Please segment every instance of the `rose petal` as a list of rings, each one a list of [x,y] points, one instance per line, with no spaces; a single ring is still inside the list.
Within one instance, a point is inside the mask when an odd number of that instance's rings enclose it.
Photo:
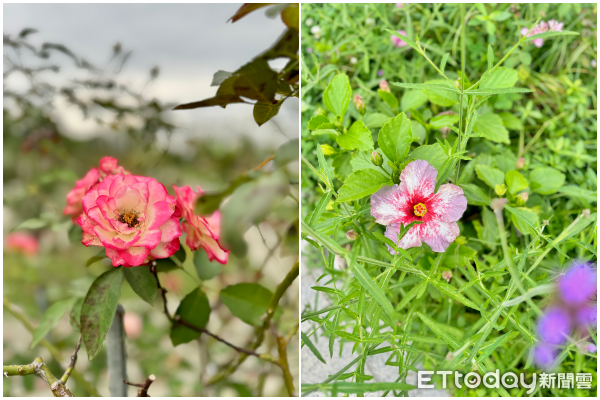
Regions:
[[[179,238],[175,238],[170,242],[161,242],[158,246],[151,250],[150,256],[160,259],[169,257],[174,254],[178,249],[179,251],[180,245]]]
[[[126,267],[138,266],[144,264],[146,260],[150,253],[150,249],[143,247],[130,247],[125,250],[119,250],[117,251],[119,255],[124,262],[122,265]]]
[[[136,210],[141,201],[141,193],[136,189],[130,186],[122,186],[116,193],[114,197],[115,201],[115,205],[117,209],[122,213],[131,210]]]
[[[146,211],[145,218],[146,216],[146,227],[150,230],[157,229],[166,222],[170,219],[174,211],[171,207],[168,202],[164,201],[159,201],[149,205]]]
[[[169,242],[182,235],[182,232],[178,217],[172,217],[166,222],[160,226],[160,230],[162,233],[162,238],[159,240],[162,242]]]

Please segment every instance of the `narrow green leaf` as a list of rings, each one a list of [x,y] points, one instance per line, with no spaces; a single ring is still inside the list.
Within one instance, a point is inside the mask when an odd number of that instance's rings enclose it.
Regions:
[[[303,332],[301,332],[301,338],[303,343],[306,344],[311,351],[322,363],[326,364],[325,360],[323,358],[308,336]]]
[[[544,39],[557,36],[579,35],[580,35],[580,33],[571,31],[550,31],[542,33],[536,34],[526,38],[525,41],[531,41],[537,39]]]
[[[514,87],[508,88],[495,88],[475,89],[463,92],[466,95],[470,95],[481,96],[501,94],[518,93],[528,93],[535,92],[531,89]]]
[[[460,93],[459,90],[448,85],[439,84],[423,83],[410,83],[394,82],[390,83],[394,85],[400,87],[409,89],[434,90],[443,90],[452,92],[456,93]]]
[[[437,323],[426,316],[419,312],[415,312],[427,326],[435,333],[441,338],[451,347],[456,350],[461,347],[461,344],[453,337],[442,329]]]
[[[393,307],[381,289],[373,280],[363,267],[358,263],[351,263],[347,258],[349,269],[354,269],[354,277],[358,280],[362,287],[366,289],[369,294],[383,307],[383,309],[392,321],[396,321],[396,315]]]
[[[309,226],[313,227],[317,224],[330,201],[332,196],[332,191],[326,191],[321,197],[315,208],[307,217],[306,222]]]
[[[442,58],[440,66],[440,70],[442,74],[446,71],[445,70],[446,63],[450,55],[449,53],[446,53]]]
[[[402,299],[400,303],[396,306],[396,310],[399,311],[401,310],[408,305],[411,300],[419,293],[423,290],[423,288],[427,286],[427,280],[423,280],[420,282],[411,289]]]
[[[469,307],[474,309],[479,310],[479,306],[474,303],[461,294],[452,286],[445,282],[437,281],[432,281],[432,284],[441,292],[453,298],[463,304]]]
[[[381,391],[384,390],[412,390],[417,388],[415,386],[400,382],[389,382],[371,383],[349,382],[339,381],[333,384],[317,384],[319,385],[302,384],[302,391],[316,386],[313,390],[318,390],[327,393],[333,390],[334,384],[338,393],[354,393],[358,394]],[[303,391],[303,396],[307,395]]]
[[[489,43],[488,45],[487,57],[488,67],[488,71],[489,71],[493,68],[494,56],[494,52],[492,47]]]
[[[401,39],[405,42],[420,54],[421,50],[417,44],[411,39],[401,34],[394,30],[386,29],[386,31],[397,37]]]
[[[82,305],[81,314],[81,328],[82,336],[90,362],[96,356],[102,347],[108,331],[113,321],[116,311],[118,302],[121,292],[121,287],[123,279],[123,267],[116,267],[104,273],[97,278],[91,286]]]

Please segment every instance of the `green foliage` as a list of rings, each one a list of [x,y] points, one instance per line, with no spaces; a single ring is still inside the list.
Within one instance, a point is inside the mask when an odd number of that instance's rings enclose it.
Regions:
[[[490,371],[541,372],[532,359],[538,315],[529,302],[542,310],[553,302],[552,293],[539,289],[554,283],[574,258],[596,261],[596,107],[595,48],[595,23],[582,24],[582,19],[596,20],[595,7],[585,5],[411,4],[399,9],[393,4],[304,4],[302,11],[302,157],[302,237],[307,244],[303,257],[306,267],[320,269],[319,285],[312,288],[334,304],[318,311],[311,303],[303,313],[302,329],[308,339],[327,337],[331,355],[334,343],[351,346],[356,358],[323,381],[303,384],[303,396],[318,389],[335,397],[349,384],[359,395],[367,392],[370,384],[392,385],[392,382],[366,383],[365,362],[373,354],[390,353],[386,364],[397,368],[396,384],[405,384],[409,370]],[[438,172],[437,188],[448,182],[461,186],[469,204],[458,224],[461,235],[440,256],[425,246],[400,250],[370,214],[370,196],[385,185],[392,185],[410,160],[427,160]],[[545,20],[563,21],[570,32],[545,34],[541,49],[519,34],[522,27],[532,28],[543,11]],[[558,372],[571,372],[575,367],[596,370],[596,357],[568,343],[558,361]],[[343,145],[340,139],[360,121],[373,137],[374,148],[384,161],[380,167],[371,162],[371,149]],[[365,101],[364,116],[353,107],[333,109],[323,97],[334,85],[343,87],[345,100],[359,94]],[[449,392],[455,396],[526,396],[522,389],[459,388],[451,384]],[[585,395],[583,391],[537,388],[535,396]],[[508,202],[502,214],[502,230],[491,206],[494,198],[503,198]],[[589,334],[573,332],[575,340],[596,342],[595,326]],[[397,395],[408,396],[410,388],[381,388]],[[408,46],[394,47],[390,36],[401,38]],[[339,268],[338,256],[344,258],[346,267]],[[501,304],[519,298],[508,309]],[[369,142],[361,129],[361,143]],[[351,229],[359,237],[345,236]],[[522,289],[533,294],[523,298]]]
[[[227,307],[233,315],[239,318],[243,321],[251,325],[258,326],[262,325],[262,317],[266,312],[273,293],[259,284],[251,283],[239,283],[241,284],[232,285],[225,288],[220,292],[220,299]]]
[[[179,305],[175,314],[175,321],[171,329],[170,336],[173,346],[189,342],[200,337],[202,333],[189,327],[177,322],[177,317],[196,327],[204,328],[208,322],[211,310],[208,299],[201,288],[198,288],[186,295]]]

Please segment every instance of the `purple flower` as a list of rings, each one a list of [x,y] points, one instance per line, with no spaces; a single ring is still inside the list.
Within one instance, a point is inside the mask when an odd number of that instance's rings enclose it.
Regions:
[[[383,76],[384,72],[383,70],[379,70],[378,72],[378,76],[381,76],[379,77]]]
[[[593,344],[589,344],[588,349],[589,352],[591,353],[595,353],[597,351],[597,347]]]
[[[540,343],[535,347],[534,352],[534,357],[536,364],[542,367],[548,367],[552,365],[554,361],[556,356],[555,351],[551,345],[544,343]]]
[[[566,337],[569,333],[571,326],[569,316],[564,310],[557,308],[553,309],[550,309],[541,319],[538,324],[538,333],[543,342],[551,344],[561,344],[566,341]]]
[[[577,311],[576,319],[578,324],[583,326],[590,325],[596,323],[597,319],[597,308],[593,306],[585,305]]]
[[[590,300],[597,290],[596,283],[597,280],[595,271],[587,263],[584,263],[573,266],[560,280],[558,286],[562,298],[568,305],[580,305]]]
[[[395,47],[406,47],[408,44],[404,41],[398,37],[392,34],[391,39]],[[402,35],[405,36],[407,35],[405,30],[398,30],[397,32]]]

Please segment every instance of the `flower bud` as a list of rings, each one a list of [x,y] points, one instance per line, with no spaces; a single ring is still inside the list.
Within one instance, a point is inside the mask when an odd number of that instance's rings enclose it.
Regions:
[[[545,226],[549,225],[549,220],[543,220],[543,226]]]
[[[362,115],[364,115],[366,110],[366,107],[363,99],[361,95],[355,94],[354,99],[354,104],[358,112]]]
[[[393,171],[391,175],[393,183],[395,184],[399,184],[400,182],[400,171]]]
[[[525,192],[518,194],[516,197],[517,204],[521,205],[525,205],[525,204],[528,200],[529,196],[528,192]]]
[[[506,193],[507,189],[506,185],[504,183],[500,185],[496,184],[495,187],[495,192],[498,196],[502,196]]]
[[[346,237],[350,240],[354,241],[355,240],[359,237],[359,235],[356,231],[352,230],[346,232]]]
[[[457,245],[465,245],[467,242],[465,237],[463,236],[458,236],[455,241]]]
[[[321,144],[320,146],[323,153],[323,155],[327,156],[331,155],[336,154],[337,150],[328,144]]]
[[[451,271],[444,270],[443,272],[442,270],[442,278],[446,280],[449,284],[451,277],[452,279],[452,275],[453,276]]]
[[[516,169],[519,170],[523,168],[524,168],[525,164],[525,159],[526,158],[522,157],[516,162]]]
[[[587,218],[590,218],[591,212],[589,209],[585,209],[583,210],[582,211],[582,215]]]
[[[379,88],[383,91],[385,91],[389,93],[391,93],[390,86],[389,88],[389,83],[384,79],[382,79],[379,84]]]
[[[371,162],[376,166],[381,166],[383,163],[383,159],[381,155],[376,151],[372,151],[371,156]]]

